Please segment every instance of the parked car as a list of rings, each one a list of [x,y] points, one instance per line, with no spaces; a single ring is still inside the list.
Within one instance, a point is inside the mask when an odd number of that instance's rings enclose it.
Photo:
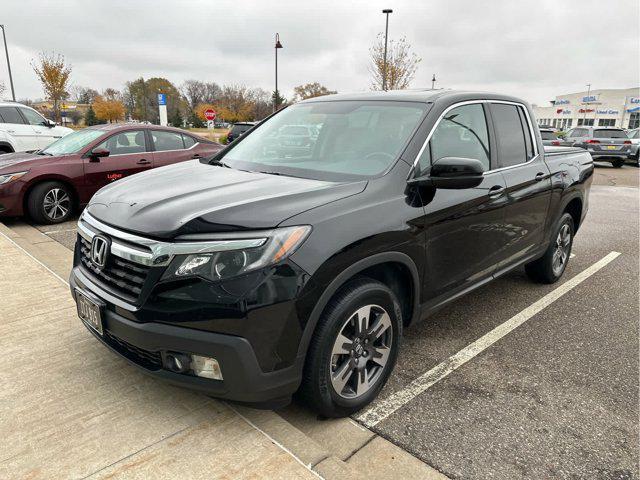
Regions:
[[[227,136],[227,143],[230,143],[238,138],[255,126],[258,122],[238,122],[233,125],[230,131]]]
[[[546,146],[560,146],[561,142],[556,135],[555,131],[552,129],[541,128],[539,129],[543,145]]]
[[[381,92],[313,98],[283,109],[206,162],[186,162],[117,182],[97,192],[80,218],[70,288],[80,317],[95,338],[153,376],[215,396],[270,407],[286,404],[296,391],[324,416],[345,416],[363,408],[375,398],[391,373],[401,346],[402,331],[462,295],[523,264],[533,280],[552,284],[560,278],[569,262],[573,238],[585,219],[593,170],[592,156],[580,148],[544,147],[528,103],[508,96],[439,90],[422,92]],[[263,147],[285,124],[323,124],[311,156],[275,157]]]
[[[30,151],[41,149],[46,147],[58,139],[74,131],[70,128],[59,126],[52,121],[47,119],[31,107],[14,102],[0,102],[0,154],[6,153]]]
[[[632,143],[627,136],[623,129],[611,127],[600,127],[583,126],[570,129],[565,137],[561,142],[562,146],[573,146],[585,149],[591,154],[594,159],[611,162],[614,167],[619,168],[623,166],[626,158],[630,155]]]
[[[160,127],[150,125],[112,124],[91,127],[69,134],[45,148],[34,153],[13,153],[0,155],[0,216],[20,216],[27,213],[38,223],[59,223],[65,221],[81,206],[87,203],[93,194],[102,187],[121,178],[152,168],[192,159],[212,156],[221,149],[221,145],[177,129]]]
[[[640,145],[640,129],[634,129],[627,132],[627,135],[632,144],[630,148],[630,152],[629,153],[628,158],[634,161],[636,165],[640,167],[640,159],[639,155]]]

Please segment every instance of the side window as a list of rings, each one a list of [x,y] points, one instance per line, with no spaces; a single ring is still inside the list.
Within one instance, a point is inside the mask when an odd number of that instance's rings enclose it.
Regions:
[[[24,115],[30,125],[40,126],[45,125],[45,119],[41,115],[34,111],[26,108],[20,108],[20,112]]]
[[[528,121],[523,107],[517,106],[521,124],[524,134],[525,138],[526,154],[527,161],[532,159],[535,155],[535,151],[532,139]]]
[[[136,130],[132,131],[128,131],[113,135],[96,147],[94,148],[104,148],[110,151],[110,155],[118,155],[140,153],[147,151],[145,139],[144,131],[140,130]]]
[[[15,107],[4,106],[6,107],[0,107],[0,116],[3,120],[3,123],[16,124],[26,124],[23,118],[18,111],[19,110]]]
[[[435,129],[428,144],[423,151],[418,162],[421,172],[440,159],[446,157],[460,157],[476,159],[482,162],[486,170],[490,170],[490,151],[487,124],[483,106],[479,103],[457,107],[446,113]]]
[[[528,162],[525,136],[517,105],[493,103],[491,109],[497,138],[498,156],[500,167],[506,167]]]
[[[192,137],[188,135],[182,134],[184,144],[184,148],[187,149],[188,149],[197,143],[197,141]]]
[[[151,130],[150,132],[152,136],[156,152],[157,151],[180,150],[184,149],[184,146],[181,134],[176,132],[167,131],[159,130]]]

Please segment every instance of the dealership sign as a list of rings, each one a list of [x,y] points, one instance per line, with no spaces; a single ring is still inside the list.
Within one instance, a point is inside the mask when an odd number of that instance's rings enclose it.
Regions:
[[[596,113],[598,114],[615,115],[619,114],[619,112],[618,110],[608,109],[598,109]]]
[[[568,104],[571,102],[567,99],[559,99],[555,101],[555,105],[563,105]]]
[[[571,113],[571,111],[570,110],[559,108],[561,109],[557,109],[556,112],[557,114],[570,115]]]
[[[589,96],[586,96],[582,98],[582,101],[585,102],[595,102],[597,99],[597,97],[593,95]]]
[[[579,113],[590,113],[594,112],[594,109],[579,109]]]

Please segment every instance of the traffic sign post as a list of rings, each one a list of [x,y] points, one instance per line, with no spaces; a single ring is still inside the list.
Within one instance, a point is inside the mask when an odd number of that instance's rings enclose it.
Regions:
[[[161,126],[167,126],[168,124],[167,108],[166,99],[166,94],[158,93],[157,97],[158,101],[159,111],[159,118]]]
[[[208,109],[204,111],[204,115],[207,121],[207,128],[209,129],[213,129],[214,127],[214,121],[216,117],[216,112],[212,109]]]

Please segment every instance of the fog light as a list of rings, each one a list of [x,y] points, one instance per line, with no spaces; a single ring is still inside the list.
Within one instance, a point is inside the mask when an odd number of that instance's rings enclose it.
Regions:
[[[196,355],[191,355],[192,362],[191,363],[191,367],[195,375],[201,377],[219,380],[223,380],[223,378],[219,364],[217,360],[213,358]]]

